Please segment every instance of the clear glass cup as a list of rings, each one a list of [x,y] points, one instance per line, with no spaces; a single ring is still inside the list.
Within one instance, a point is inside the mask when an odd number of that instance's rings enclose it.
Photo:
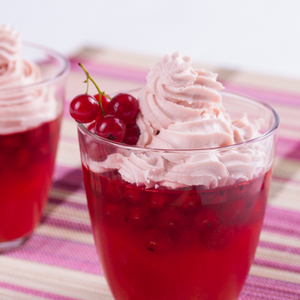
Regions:
[[[85,186],[95,243],[103,270],[115,300],[163,300],[167,299],[180,300],[194,299],[201,300],[230,300],[237,299],[247,276],[255,254],[262,226],[270,186],[272,167],[275,154],[276,134],[279,123],[278,115],[269,105],[242,95],[227,92],[223,92],[223,103],[226,110],[233,119],[246,111],[250,122],[262,119],[261,136],[247,142],[220,148],[196,150],[145,149],[113,142],[99,137],[91,132],[82,124],[78,122],[78,132]],[[227,169],[230,170],[231,178],[219,185],[213,184],[208,188],[204,185],[193,185],[183,188],[171,189],[159,187],[147,188],[126,182],[121,176],[117,169],[104,167],[104,161],[108,158],[127,157],[148,157],[150,162],[160,159],[167,161],[179,161],[188,157],[196,160],[199,155],[212,157],[225,163],[232,153],[238,153],[242,155],[238,164],[234,166],[227,162]],[[251,179],[243,179],[244,174],[237,176],[237,172],[247,172],[249,165],[249,155],[252,159],[255,170]],[[134,164],[126,164],[126,171],[133,176],[136,169]],[[148,175],[155,171],[155,163],[153,168],[143,169]]]
[[[46,203],[51,185],[61,122],[65,89],[65,82],[69,69],[69,62],[64,56],[50,49],[30,43],[24,43],[22,47],[22,59],[36,63],[41,69],[41,79],[35,83],[7,88],[0,88],[0,110],[6,111],[0,115],[0,190],[1,194],[0,203],[0,253],[18,247],[34,230],[39,223],[44,208]],[[45,101],[51,103],[51,115],[47,110],[50,106],[44,105]],[[27,101],[30,105],[22,106],[21,101],[24,105]],[[38,115],[34,111],[39,106]]]

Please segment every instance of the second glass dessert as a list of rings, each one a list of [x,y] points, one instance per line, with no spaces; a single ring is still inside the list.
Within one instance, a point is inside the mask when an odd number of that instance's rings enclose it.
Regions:
[[[191,69],[189,59],[181,57],[176,53],[165,57],[160,61],[168,72],[166,77],[160,65],[160,76],[154,76],[158,68],[154,68],[148,77],[148,86],[140,91],[131,91],[132,95],[138,98],[141,112],[136,120],[141,132],[137,146],[132,146],[102,138],[92,132],[91,128],[78,122],[78,132],[85,186],[95,242],[99,256],[107,281],[116,300],[185,300],[189,299],[206,300],[230,300],[237,299],[252,264],[260,235],[268,196],[275,150],[276,136],[279,120],[275,111],[266,104],[237,94],[217,91],[221,85],[215,84],[214,74]],[[173,114],[178,109],[182,110],[180,114]],[[149,84],[154,83],[155,88],[149,88]],[[170,96],[160,97],[164,93]]]
[[[58,141],[63,107],[65,79],[69,69],[68,61],[62,56],[56,52],[40,46],[28,43],[24,43],[21,48],[20,37],[16,31],[5,24],[0,27],[0,82],[0,188],[1,192],[0,207],[0,252],[13,249],[21,244],[33,231],[39,223],[46,203],[51,185]]]

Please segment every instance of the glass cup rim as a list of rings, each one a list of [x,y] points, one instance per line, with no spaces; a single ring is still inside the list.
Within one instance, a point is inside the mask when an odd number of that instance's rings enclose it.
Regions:
[[[36,87],[54,84],[55,82],[59,81],[67,75],[70,69],[70,63],[67,57],[59,52],[48,47],[44,46],[35,43],[24,41],[26,42],[22,42],[22,47],[37,49],[49,54],[62,64],[62,66],[56,74],[55,75],[48,78],[32,83],[28,84],[20,85],[4,88],[0,88],[0,92],[10,92],[20,88],[25,89],[29,88],[28,89]]]
[[[221,91],[220,94],[226,96],[233,96],[241,98],[246,102],[255,104],[256,106],[260,106],[269,111],[273,114],[274,118],[274,123],[272,127],[267,131],[263,134],[253,139],[249,140],[243,142],[221,147],[201,148],[187,148],[189,149],[182,148],[178,149],[160,148],[147,148],[135,146],[128,145],[118,142],[111,141],[101,137],[93,133],[85,127],[84,123],[77,122],[79,128],[87,135],[92,138],[108,145],[128,150],[141,151],[167,152],[172,153],[185,152],[193,152],[204,153],[208,151],[212,151],[231,150],[239,147],[256,143],[261,141],[275,134],[279,126],[280,120],[279,116],[272,106],[262,101],[250,96],[243,94],[227,90],[225,91]],[[121,92],[131,93],[136,92],[140,90],[140,88]]]

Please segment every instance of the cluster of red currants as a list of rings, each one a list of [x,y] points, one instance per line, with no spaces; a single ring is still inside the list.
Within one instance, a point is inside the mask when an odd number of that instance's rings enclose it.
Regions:
[[[77,96],[71,101],[69,109],[72,117],[77,121],[83,123],[89,123],[88,128],[90,131],[102,137],[113,141],[125,143],[129,145],[136,145],[139,138],[140,133],[138,125],[136,123],[136,117],[139,111],[138,100],[131,95],[124,93],[120,93],[111,98],[103,92],[101,92],[82,64],[79,64],[87,75],[87,79],[86,82],[91,79],[100,94],[93,96],[87,94],[81,94]]]

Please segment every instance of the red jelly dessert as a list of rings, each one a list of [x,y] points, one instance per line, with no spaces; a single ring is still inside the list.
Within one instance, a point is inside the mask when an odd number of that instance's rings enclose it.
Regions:
[[[82,109],[74,112],[73,116],[78,123],[78,132],[85,187],[96,247],[107,281],[116,300],[236,300],[242,288],[254,257],[260,234],[270,184],[271,170],[274,157],[275,135],[279,122],[277,114],[267,105],[233,93],[221,92],[223,85],[216,81],[216,74],[191,68],[191,59],[176,52],[160,59],[147,76],[147,83],[141,90],[131,91],[136,97],[131,106],[128,94],[114,97],[110,103],[110,114],[85,126],[81,118]],[[126,130],[115,127],[104,118],[122,121]],[[92,80],[86,71],[87,80]],[[99,89],[99,98],[103,94]]]
[[[85,187],[96,246],[105,275],[115,299],[120,300],[185,300],[189,299],[206,300],[228,300],[237,299],[252,264],[262,225],[270,183],[271,170],[257,178],[234,185],[207,190],[196,186],[173,190],[161,188],[144,188],[125,182],[116,170],[100,174],[93,173],[83,165]]]
[[[23,237],[29,236],[40,221],[43,209],[46,203],[51,184],[57,146],[58,142],[61,117],[49,122],[47,122],[35,128],[22,132],[5,135],[0,135],[0,172],[1,190],[0,213],[0,243],[11,241]]]

